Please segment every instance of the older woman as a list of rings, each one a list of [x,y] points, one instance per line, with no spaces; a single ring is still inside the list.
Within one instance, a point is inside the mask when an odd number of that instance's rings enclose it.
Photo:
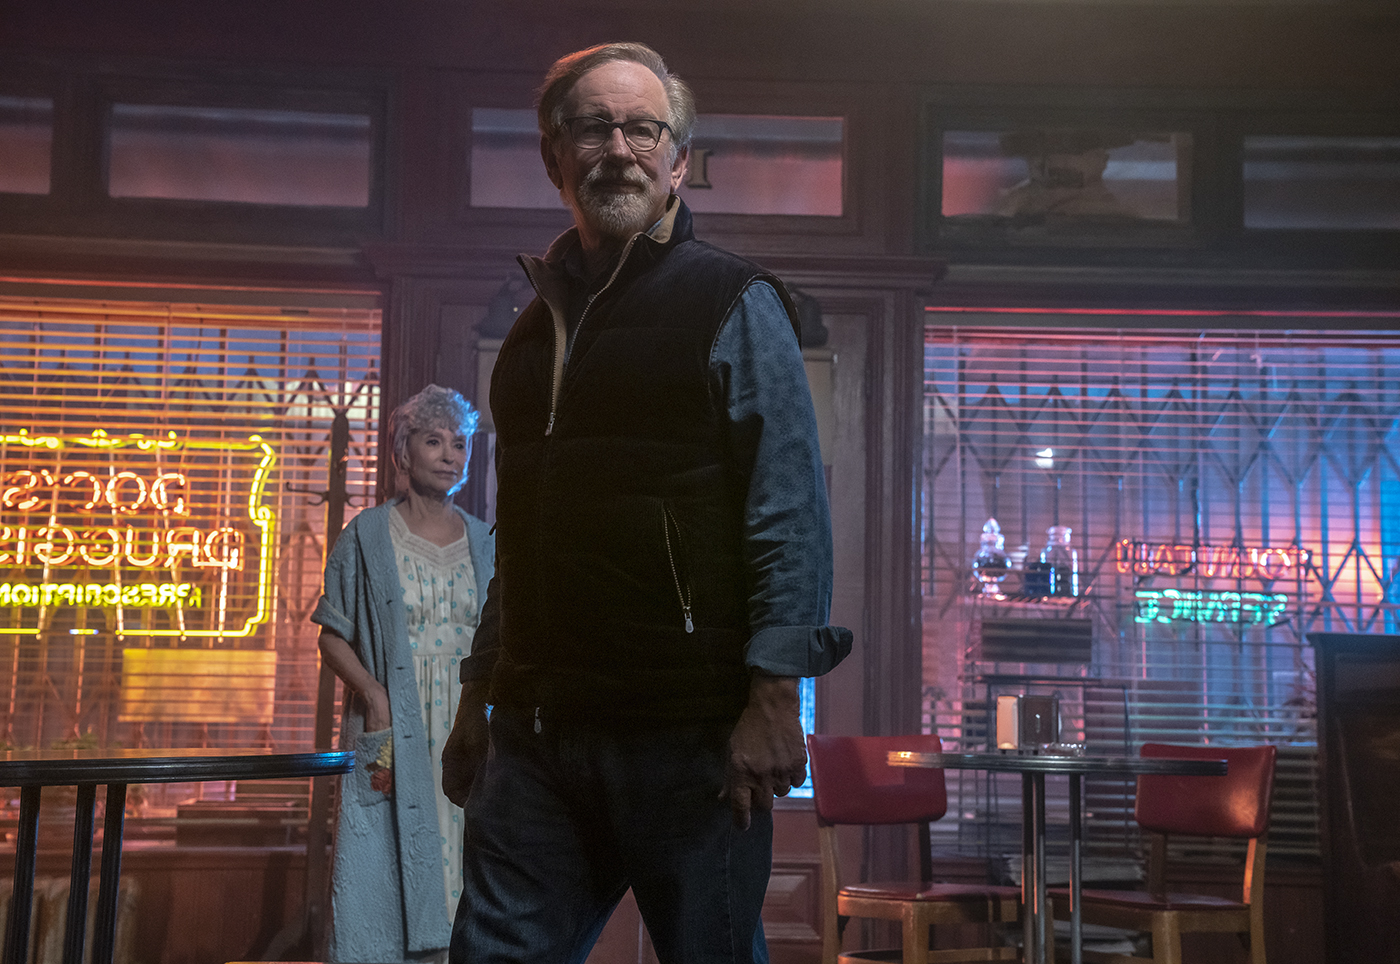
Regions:
[[[322,627],[319,643],[323,658],[345,683],[341,744],[356,751],[356,769],[343,778],[333,861],[330,961],[392,962],[431,959],[449,944],[452,918],[461,890],[462,811],[439,792],[442,746],[451,729],[459,695],[458,665],[470,652],[493,563],[493,540],[485,524],[456,507],[451,498],[465,481],[471,441],[479,416],[459,393],[432,384],[391,413],[389,430],[399,495],[384,505],[362,512],[345,527],[326,563],[325,592],[311,618]]]

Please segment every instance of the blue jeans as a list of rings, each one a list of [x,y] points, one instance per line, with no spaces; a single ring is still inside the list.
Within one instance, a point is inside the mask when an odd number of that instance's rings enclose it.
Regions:
[[[545,713],[537,734],[535,711],[498,707],[491,717],[491,749],[466,802],[465,881],[453,928],[451,964],[582,964],[617,903],[631,886],[660,962],[766,964],[768,959],[760,915],[771,867],[772,814],[756,810],[747,832],[733,827],[728,801],[720,799],[732,722],[653,724],[556,722]]]

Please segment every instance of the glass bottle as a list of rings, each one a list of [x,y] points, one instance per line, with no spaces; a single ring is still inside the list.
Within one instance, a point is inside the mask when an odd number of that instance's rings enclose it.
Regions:
[[[1048,595],[1056,597],[1077,597],[1079,593],[1077,552],[1071,544],[1072,529],[1067,526],[1052,526],[1047,531],[1047,545],[1039,557],[1048,579]]]
[[[1050,595],[1050,564],[1044,560],[1044,553],[1027,558],[1023,568],[1023,586],[1022,595],[1028,599],[1040,599]]]
[[[1009,558],[1004,549],[1004,538],[996,518],[989,518],[982,528],[979,550],[972,561],[973,571],[980,583],[980,590],[982,595],[994,598],[1002,598],[1000,584],[1006,577],[1010,569]]]

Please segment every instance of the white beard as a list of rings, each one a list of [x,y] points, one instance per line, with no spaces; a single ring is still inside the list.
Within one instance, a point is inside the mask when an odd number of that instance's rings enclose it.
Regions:
[[[608,170],[601,162],[587,173],[577,191],[577,204],[595,229],[605,236],[623,240],[650,227],[656,205],[655,193],[658,187],[634,164],[620,170]],[[642,192],[616,192],[600,184],[605,178],[610,181],[621,180],[642,188]]]

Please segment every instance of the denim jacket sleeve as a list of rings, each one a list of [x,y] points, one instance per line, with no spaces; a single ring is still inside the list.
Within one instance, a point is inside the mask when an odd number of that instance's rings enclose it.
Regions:
[[[831,523],[817,426],[801,351],[781,299],[771,285],[756,281],[746,289],[716,338],[711,357],[711,378],[729,424],[731,453],[740,472],[749,478],[745,510],[744,550],[750,585],[749,616],[751,634],[745,664],[764,674],[804,677],[822,675],[836,666],[850,652],[852,637],[848,629],[828,625],[833,579]]]

